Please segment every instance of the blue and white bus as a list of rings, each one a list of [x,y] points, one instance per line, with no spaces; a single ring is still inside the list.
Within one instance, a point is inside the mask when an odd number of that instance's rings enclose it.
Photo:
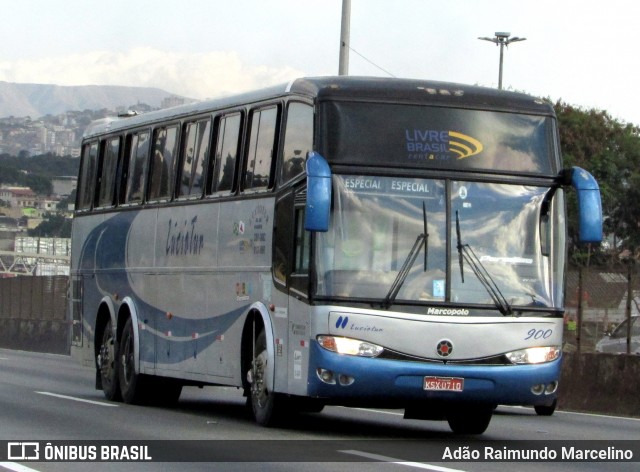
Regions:
[[[556,120],[551,105],[527,95],[448,83],[396,79],[328,77],[299,79],[283,87],[95,123],[85,132],[73,228],[70,310],[73,355],[96,369],[96,385],[108,399],[136,403],[176,402],[184,385],[239,386],[258,424],[272,425],[297,410],[321,410],[324,405],[372,406],[404,409],[406,418],[447,420],[454,433],[484,433],[497,404],[531,405],[548,412],[554,408],[560,377],[566,254],[565,187],[576,187],[582,241],[597,242],[602,237],[599,187],[586,170],[562,168]]]

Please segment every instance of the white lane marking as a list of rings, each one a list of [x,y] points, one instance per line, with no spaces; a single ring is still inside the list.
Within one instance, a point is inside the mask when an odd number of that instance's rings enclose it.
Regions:
[[[618,416],[594,413],[568,411],[564,410],[556,410],[555,414],[571,415],[588,416],[621,420],[640,421],[640,418],[622,416]],[[396,412],[365,408],[349,407],[337,407],[339,408],[343,408],[351,410],[355,410],[378,413],[397,416],[404,416],[404,414]],[[499,409],[521,409],[533,412],[533,408],[528,406],[508,405],[500,405]]]
[[[601,414],[593,413],[574,412],[570,411],[555,411],[558,413],[568,415],[590,416],[595,417],[612,419],[621,420],[640,421],[640,418],[617,416]]]
[[[30,468],[17,463],[11,462],[0,462],[0,467],[10,470],[14,472],[40,472],[35,469]]]
[[[466,472],[461,470],[416,462],[403,461],[400,459],[374,454],[356,450],[340,450],[339,452],[358,456],[389,463],[433,471],[440,472]]]
[[[400,413],[396,412],[379,410],[375,409],[364,408],[352,407],[337,407],[352,410],[357,410],[361,411],[378,413],[396,416],[404,416],[404,413]]]
[[[573,415],[584,416],[588,416],[620,420],[640,421],[640,418],[621,416],[608,415],[604,414],[581,412],[577,412],[562,410],[556,410],[554,414]],[[533,408],[529,407],[522,406],[508,405],[500,405],[499,409],[500,408],[515,409],[522,409],[526,410],[533,411]]]
[[[80,402],[92,404],[100,406],[111,407],[118,407],[118,405],[116,404],[109,403],[90,400],[69,396],[48,392],[41,392],[37,391],[36,393],[43,395],[64,399]]]

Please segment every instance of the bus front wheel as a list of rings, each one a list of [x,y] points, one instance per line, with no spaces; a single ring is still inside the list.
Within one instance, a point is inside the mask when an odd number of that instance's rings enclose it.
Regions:
[[[473,405],[455,405],[446,412],[446,418],[452,431],[457,434],[481,434],[485,432],[491,420],[493,412],[493,406]]]
[[[265,426],[271,426],[277,423],[281,419],[279,416],[282,404],[282,396],[270,390],[267,373],[269,368],[268,361],[267,344],[265,331],[263,329],[256,338],[252,358],[251,366],[247,374],[247,380],[250,385],[250,394],[248,398],[255,421],[259,424]]]
[[[536,405],[534,408],[537,415],[542,416],[552,416],[555,411],[557,404],[557,399],[554,399],[553,403],[550,405]]]

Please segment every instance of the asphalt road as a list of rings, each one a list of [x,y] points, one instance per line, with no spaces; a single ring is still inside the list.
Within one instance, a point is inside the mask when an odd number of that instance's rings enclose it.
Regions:
[[[174,408],[142,407],[109,402],[93,388],[94,374],[92,370],[77,365],[68,357],[0,349],[0,448],[9,447],[8,442],[38,442],[41,455],[47,443],[68,455],[74,447],[94,447],[96,454],[120,441],[127,441],[126,446],[150,445],[146,452],[156,460],[152,463],[134,462],[37,462],[18,460],[15,450],[1,452],[0,471],[40,472],[71,471],[187,471],[206,470],[244,471],[250,470],[341,471],[434,470],[443,472],[518,471],[636,471],[640,466],[640,420],[556,411],[552,417],[538,417],[532,409],[499,406],[486,433],[479,437],[453,436],[446,422],[404,420],[400,411],[327,407],[322,413],[301,415],[284,427],[265,429],[254,424],[247,414],[241,392],[232,388],[185,388],[178,405]],[[605,447],[607,441],[622,441],[613,445],[621,449],[632,443],[637,462],[542,461],[530,462],[470,461],[466,462],[436,460],[447,446],[450,454],[478,451],[484,455],[488,446],[494,449],[494,457],[504,449],[536,447]],[[144,452],[132,449],[115,449],[117,454]],[[189,462],[202,457],[212,462]],[[159,462],[175,458],[182,462]],[[530,443],[517,443],[513,441],[534,441]]]

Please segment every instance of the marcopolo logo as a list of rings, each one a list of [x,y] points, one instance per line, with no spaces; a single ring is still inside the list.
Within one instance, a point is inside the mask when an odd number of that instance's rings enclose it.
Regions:
[[[471,313],[468,309],[446,308],[439,308],[429,307],[427,311],[427,315],[454,315],[452,316],[458,315],[467,316]]]
[[[451,130],[405,129],[406,148],[408,152],[408,158],[414,160],[448,160],[452,157],[458,160],[467,158],[481,153],[484,149],[483,144],[478,140],[465,134]]]

